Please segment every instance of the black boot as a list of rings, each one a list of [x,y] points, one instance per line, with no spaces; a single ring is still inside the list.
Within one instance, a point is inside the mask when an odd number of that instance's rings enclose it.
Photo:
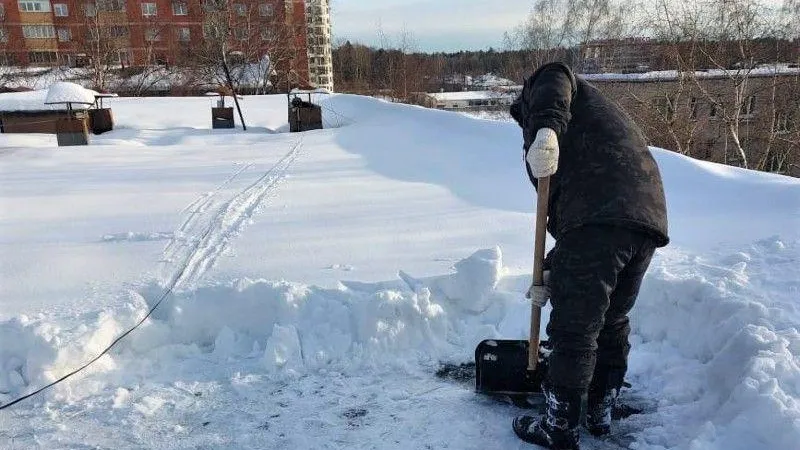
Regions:
[[[514,419],[513,424],[514,432],[524,441],[555,450],[579,450],[579,429],[582,397],[583,393],[579,390],[558,388],[545,385],[543,391],[547,405],[545,415],[538,417],[523,415]]]
[[[588,392],[586,418],[586,426],[589,432],[595,436],[602,436],[610,433],[611,429],[612,413],[615,409],[620,390],[623,384],[624,376],[624,370],[614,369],[603,370],[601,369],[596,371]]]

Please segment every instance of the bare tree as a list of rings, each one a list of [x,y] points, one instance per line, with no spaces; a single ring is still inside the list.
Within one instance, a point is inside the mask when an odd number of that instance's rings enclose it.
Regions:
[[[203,5],[204,10],[203,33],[203,46],[194,53],[194,58],[197,64],[196,68],[204,72],[206,79],[214,79],[219,80],[221,85],[227,86],[232,94],[244,131],[246,127],[238,100],[237,91],[230,70],[231,57],[235,60],[239,58],[239,53],[231,50],[231,41],[235,29],[231,11],[227,0],[204,0]]]
[[[12,34],[12,30],[4,26],[3,20],[5,16],[4,6],[0,4],[0,88],[14,80],[16,71],[15,66],[19,66],[15,53],[10,50],[13,48],[20,48],[21,40],[21,36]]]
[[[797,0],[790,0],[778,12],[759,0],[692,0],[677,2],[661,0],[656,3],[654,34],[661,43],[662,53],[678,71],[677,78],[680,87],[674,93],[690,92],[709,107],[715,123],[703,126],[718,126],[721,131],[719,138],[724,148],[722,162],[736,164],[746,168],[764,169],[778,159],[774,154],[785,150],[787,117],[791,115],[791,106],[781,104],[787,97],[797,103],[797,98],[779,95],[796,91],[797,80],[781,74],[781,63],[786,63],[788,40],[796,36]]]
[[[78,36],[79,48],[86,56],[90,71],[91,83],[94,88],[100,90],[108,89],[111,78],[112,70],[130,63],[130,54],[126,48],[130,32],[125,13],[125,2],[120,0],[98,0],[94,3],[85,3],[83,12],[84,18],[84,36]]]
[[[624,2],[617,0],[534,0],[531,12],[525,22],[519,26],[510,34],[506,35],[506,46],[524,49],[531,52],[532,59],[531,63],[535,66],[557,59],[564,60],[574,66],[578,71],[582,71],[583,59],[580,54],[580,49],[589,42],[599,39],[616,39],[626,36],[636,35],[641,28],[641,24],[633,20],[629,10],[636,9],[636,2]]]
[[[170,66],[171,49],[176,47],[176,41],[180,40],[179,29],[174,30],[169,26],[166,18],[160,16],[154,11],[142,11],[143,21],[135,24],[131,32],[143,35],[144,46],[141,56],[142,60],[137,64],[128,63],[120,70],[119,85],[118,89],[123,89],[137,95],[141,95],[156,88],[163,90],[171,88],[173,76],[176,72],[176,66]]]

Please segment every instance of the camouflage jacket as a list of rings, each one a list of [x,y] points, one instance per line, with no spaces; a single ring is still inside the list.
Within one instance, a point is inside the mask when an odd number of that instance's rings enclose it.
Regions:
[[[511,114],[523,130],[524,150],[526,154],[538,130],[543,127],[551,128],[557,133],[560,148],[558,170],[551,178],[548,224],[548,231],[556,238],[577,227],[590,224],[607,224],[627,227],[650,234],[661,248],[669,243],[665,197],[658,167],[648,148],[643,134],[622,109],[601,94],[599,90],[581,78],[576,78],[566,64],[550,63],[541,67],[526,80],[522,93],[511,106]],[[535,187],[536,183],[528,168],[528,174]]]

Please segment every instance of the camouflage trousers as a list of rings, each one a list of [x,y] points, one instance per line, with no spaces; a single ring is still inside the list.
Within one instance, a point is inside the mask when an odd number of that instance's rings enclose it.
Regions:
[[[656,247],[655,241],[647,235],[627,228],[601,225],[594,225],[576,228],[562,236],[548,256],[545,265],[550,271],[551,301],[553,309],[547,327],[548,337],[554,348],[549,358],[548,380],[553,386],[586,391],[593,377],[606,380],[611,372],[615,375],[614,384],[621,384],[627,367],[630,327],[628,315],[637,298],[643,277],[648,268]]]

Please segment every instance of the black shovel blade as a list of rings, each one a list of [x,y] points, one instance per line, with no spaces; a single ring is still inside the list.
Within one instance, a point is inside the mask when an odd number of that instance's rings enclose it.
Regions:
[[[544,342],[540,344],[539,359],[536,370],[531,373],[528,369],[528,354],[529,342],[525,340],[507,340],[489,339],[479,343],[475,351],[476,375],[476,391],[483,394],[525,395],[541,393],[541,387],[546,371],[546,358],[547,350]]]

